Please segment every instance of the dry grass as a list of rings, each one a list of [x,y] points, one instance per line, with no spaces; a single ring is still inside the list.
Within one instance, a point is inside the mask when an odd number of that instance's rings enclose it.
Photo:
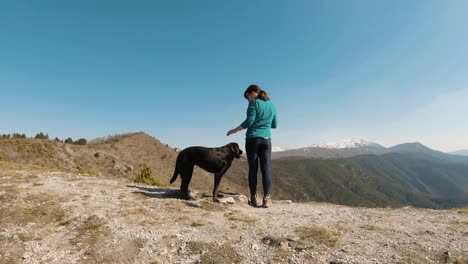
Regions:
[[[96,216],[92,216],[88,218],[87,218],[84,223],[81,227],[81,230],[88,231],[88,230],[95,231],[99,231],[99,229],[103,226],[105,222],[103,219]]]
[[[146,215],[148,212],[148,210],[142,207],[134,207],[136,208],[125,209],[120,212],[122,212],[122,216],[135,215]]]
[[[427,263],[426,257],[430,256],[426,249],[424,249],[421,245],[417,243],[412,243],[414,244],[406,245],[402,247],[399,253],[402,257],[402,259],[399,263],[405,263],[410,264],[415,263]]]
[[[44,193],[29,195],[19,200],[17,196],[17,192],[14,188],[6,192],[8,193],[2,196],[0,211],[0,222],[5,225],[23,226],[29,223],[46,224],[64,221],[66,213],[60,206],[59,197]],[[8,197],[12,198],[14,199],[8,199]]]
[[[238,214],[234,214],[236,215],[230,215],[228,218],[229,220],[234,221],[238,221],[248,223],[254,223],[259,220],[257,219],[246,216]]]
[[[207,225],[206,224],[206,223],[202,221],[195,221],[193,222],[192,222],[191,226],[195,227],[199,227]]]
[[[76,250],[82,250],[84,254],[95,260],[99,258],[102,249],[107,241],[110,241],[111,233],[109,229],[106,225],[106,221],[105,220],[94,215],[92,215],[84,220],[83,222],[74,221],[74,229],[75,237],[69,240],[70,244],[73,245]]]
[[[20,263],[19,262],[19,261],[23,255],[25,250],[25,244],[19,239],[15,239],[12,237],[7,237],[0,234],[0,264]]]
[[[275,263],[290,263],[287,261],[288,257],[292,256],[294,252],[292,249],[286,248],[278,248],[275,255],[274,259]]]
[[[461,208],[458,210],[458,213],[463,214],[468,214],[468,206]]]
[[[161,224],[161,220],[157,218],[155,219],[145,219],[139,223],[141,224],[139,225],[146,226],[150,226],[159,225]]]
[[[187,207],[185,203],[185,201],[174,199],[169,199],[165,204],[165,209],[169,211],[170,212],[177,213],[179,214],[185,211]]]
[[[94,252],[93,258],[90,259],[86,262],[91,263],[104,263],[108,264],[121,263],[138,263],[136,260],[139,254],[147,241],[143,239],[139,238],[135,238],[133,239],[127,239],[121,242],[117,247],[113,247],[111,250],[103,252],[97,252],[99,251]]]
[[[468,225],[468,221],[460,221],[456,220],[458,221],[453,221],[452,224],[457,225]]]
[[[200,262],[206,264],[235,263],[241,263],[243,260],[242,256],[238,254],[234,248],[228,245],[219,245],[210,243],[194,242],[187,242],[187,248],[194,254],[201,254],[200,258]]]
[[[74,217],[66,220],[64,220],[58,223],[59,225],[64,226],[68,226],[78,218]]]
[[[28,164],[18,163],[12,162],[0,161],[0,169],[3,169],[1,170],[8,173],[10,172],[14,173],[19,170],[28,170],[45,171],[45,168],[40,166]]]
[[[203,201],[201,202],[200,203],[200,208],[206,211],[212,211],[210,212],[219,211],[223,211],[226,209],[226,205],[220,203],[216,203],[208,201]]]
[[[178,237],[176,235],[172,234],[170,235],[165,235],[161,238],[166,239],[175,239]]]
[[[364,224],[366,225],[361,225],[360,228],[371,231],[379,230],[382,229],[374,225],[368,224]]]
[[[84,175],[84,176],[88,175],[91,176],[95,176],[98,174],[92,170],[87,169],[82,166],[77,166],[75,172],[76,173],[80,175]]]
[[[298,227],[295,231],[300,237],[303,242],[308,242],[313,243],[317,245],[322,244],[328,247],[335,247],[338,243],[340,239],[340,234],[324,227],[312,226],[305,227]]]
[[[0,226],[3,228],[19,228],[31,223],[35,224],[36,228],[27,232],[20,232],[17,237],[4,236],[0,235],[0,263],[16,263],[20,260],[24,253],[24,242],[30,241],[36,239],[34,233],[37,229],[41,229],[45,227],[59,223],[64,219],[66,215],[64,210],[60,206],[58,197],[46,193],[42,193],[33,195],[26,195],[24,198],[16,185],[12,185],[0,184],[0,191],[2,194],[0,197]]]

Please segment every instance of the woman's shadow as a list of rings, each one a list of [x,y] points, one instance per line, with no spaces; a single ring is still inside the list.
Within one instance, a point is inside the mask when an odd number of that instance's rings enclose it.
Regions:
[[[127,187],[140,189],[138,191],[134,191],[131,193],[140,194],[149,197],[153,198],[164,199],[172,198],[173,199],[179,199],[181,198],[180,191],[179,189],[173,189],[158,187],[150,187],[134,185],[127,185]]]

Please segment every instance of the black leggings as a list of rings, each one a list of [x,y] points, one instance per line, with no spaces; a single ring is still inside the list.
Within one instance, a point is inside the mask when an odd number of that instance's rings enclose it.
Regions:
[[[270,171],[271,151],[271,140],[262,138],[252,138],[246,140],[246,149],[249,167],[249,184],[251,197],[256,195],[257,179],[258,165],[260,160],[260,164],[262,176],[262,183],[264,192],[264,196],[269,196],[271,193],[271,175]]]

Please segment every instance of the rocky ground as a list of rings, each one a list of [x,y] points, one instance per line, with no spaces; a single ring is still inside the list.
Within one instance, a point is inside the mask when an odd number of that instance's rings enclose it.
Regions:
[[[213,203],[208,195],[198,194],[196,201],[188,202],[177,198],[177,189],[166,187],[152,187],[136,185],[127,181],[43,170],[44,169],[3,164],[0,168],[0,263],[340,263],[468,263],[468,208],[448,210],[433,210],[410,208],[358,208],[321,203],[292,203],[288,201],[274,201],[272,209],[254,208],[247,205],[245,195],[225,194],[228,202],[231,196],[235,203]]]

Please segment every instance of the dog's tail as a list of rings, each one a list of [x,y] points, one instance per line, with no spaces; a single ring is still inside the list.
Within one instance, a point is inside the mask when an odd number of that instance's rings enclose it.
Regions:
[[[180,159],[177,158],[176,164],[173,176],[170,181],[170,185],[171,184],[176,180],[178,175],[179,175],[179,164],[178,160]]]
[[[178,169],[177,171],[177,167],[174,172],[174,174],[170,181],[170,184],[172,184],[176,179],[179,174]]]

